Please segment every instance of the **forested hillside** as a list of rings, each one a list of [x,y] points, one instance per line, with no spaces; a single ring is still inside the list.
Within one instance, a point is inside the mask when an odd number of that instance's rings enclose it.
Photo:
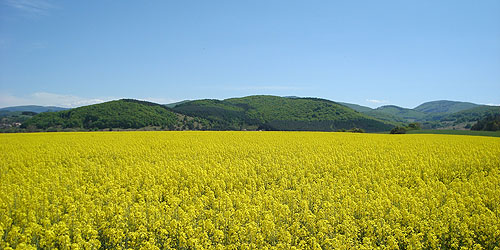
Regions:
[[[471,130],[486,131],[499,131],[500,129],[500,114],[495,114],[497,115],[489,115],[485,118],[479,121],[475,124],[472,126]]]
[[[388,131],[397,126],[404,126],[409,123],[418,122],[426,129],[446,128],[451,129],[468,129],[476,122],[487,117],[500,114],[500,107],[496,106],[477,105],[463,102],[441,101],[425,103],[414,109],[409,109],[391,105],[383,106],[375,109],[355,104],[339,103],[328,100],[316,98],[283,97],[264,95],[257,95],[223,100],[208,99],[180,102],[162,105],[154,103],[129,99],[125,99],[56,112],[49,112],[37,114],[29,111],[20,112],[3,111],[3,113],[16,114],[9,118],[3,117],[2,122],[5,126],[0,127],[5,132],[39,131],[82,130],[125,129],[182,130],[271,130],[294,131],[341,131],[357,128],[370,132]],[[11,125],[22,123],[21,128]],[[470,106],[474,108],[461,110]],[[439,108],[440,103],[445,107]]]
[[[417,111],[425,113],[454,113],[473,108],[480,106],[480,105],[468,102],[463,102],[443,100],[439,100],[441,101],[433,101],[424,103],[413,109]]]
[[[433,128],[450,127],[460,125],[465,125],[467,129],[471,127],[470,126],[478,121],[490,116],[500,115],[500,106],[492,106],[482,105],[477,107],[450,114],[437,114],[429,115],[426,122],[422,123],[427,127]]]
[[[179,116],[167,108],[161,105],[153,103],[127,99],[123,99],[99,104],[86,106],[64,111],[39,114],[22,124],[23,128],[49,129],[50,128],[67,128],[100,129],[111,128],[136,129],[151,126],[156,126],[173,130],[183,126],[183,121],[188,119],[181,120]]]
[[[309,98],[288,98],[273,96],[250,96],[242,98],[234,98],[223,100],[208,100],[186,101],[177,103],[170,108],[166,106],[148,102],[126,99],[81,107],[69,110],[51,113],[44,113],[36,115],[22,124],[22,128],[29,130],[51,130],[72,129],[97,130],[118,128],[123,129],[138,129],[148,127],[154,127],[165,130],[271,130],[334,131],[358,128],[368,131],[386,131],[391,129],[395,124],[375,119],[328,100]]]
[[[229,130],[251,129],[284,130],[335,131],[343,129],[360,128],[370,131],[384,131],[394,127],[393,123],[383,121],[367,116],[334,102],[322,99],[310,98],[291,98],[272,96],[252,96],[240,98],[234,98],[223,100],[201,100],[183,103],[173,108],[174,111],[191,116],[200,117],[207,119],[214,123],[214,129]]]
[[[394,123],[405,123],[418,122],[422,124],[422,128],[431,129],[468,129],[476,122],[488,116],[496,115],[500,115],[500,106],[479,105],[474,103],[453,101],[434,101],[424,103],[413,109],[404,108],[393,105],[387,105],[374,109],[356,104],[342,103],[342,104],[366,115],[382,120]]]
[[[392,105],[385,105],[387,106],[382,106],[374,110],[375,112],[389,115],[401,118],[408,122],[411,122],[421,120],[426,116],[426,114],[412,109],[403,108],[398,106]]]
[[[15,132],[19,131],[19,126],[28,120],[35,115],[42,112],[54,112],[64,110],[68,110],[66,108],[51,106],[24,105],[26,106],[14,106],[10,107],[0,108],[0,131]]]

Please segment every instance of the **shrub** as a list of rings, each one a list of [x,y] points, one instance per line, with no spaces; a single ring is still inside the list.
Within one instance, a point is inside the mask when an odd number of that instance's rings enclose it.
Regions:
[[[365,133],[365,130],[360,128],[351,128],[353,129],[347,130],[347,132],[358,133]]]
[[[396,126],[398,127],[393,128],[390,132],[390,134],[405,134],[407,130],[405,127]]]

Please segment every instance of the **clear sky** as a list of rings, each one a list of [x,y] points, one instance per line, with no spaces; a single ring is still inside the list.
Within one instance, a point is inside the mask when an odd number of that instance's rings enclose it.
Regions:
[[[0,107],[29,104],[54,105],[70,107],[119,98],[133,98],[165,103],[187,99],[215,98],[220,99],[258,94],[317,97],[360,104],[372,107],[389,104],[412,108],[426,101],[447,99],[487,104],[500,104],[500,1],[415,0],[411,1],[317,1],[313,0],[213,1],[129,1],[87,0],[83,1],[17,0],[0,0]]]

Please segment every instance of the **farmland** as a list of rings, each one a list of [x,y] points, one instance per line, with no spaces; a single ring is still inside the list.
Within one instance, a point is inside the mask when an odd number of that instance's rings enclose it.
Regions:
[[[0,134],[0,248],[89,249],[308,249],[457,249],[461,248],[492,249],[500,246],[500,139],[493,137],[425,134],[405,135],[299,132],[113,132]]]

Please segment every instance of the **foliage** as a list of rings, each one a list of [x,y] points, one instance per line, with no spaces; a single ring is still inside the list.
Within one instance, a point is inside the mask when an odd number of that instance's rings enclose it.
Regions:
[[[408,124],[407,129],[408,130],[416,130],[421,129],[421,124],[417,122],[412,123]]]
[[[391,128],[390,134],[405,134],[407,131],[407,127],[397,126],[395,127],[392,129]]]
[[[14,131],[18,131],[18,124],[26,121],[32,117],[33,115],[37,115],[31,112],[23,111],[7,111],[3,110],[5,111],[0,111],[0,130],[3,131],[13,130]]]
[[[375,109],[354,104],[342,103],[345,106],[349,107],[366,115],[401,126],[405,123],[412,122],[417,122],[421,123],[422,128],[430,129],[431,128],[458,128],[462,129],[466,127],[470,128],[470,123],[474,123],[484,118],[489,115],[500,114],[500,107],[496,106],[479,105],[467,102],[445,101],[434,101],[422,104],[413,109],[408,109],[392,105],[383,106]]]
[[[401,137],[372,134],[281,132],[97,132],[87,133],[0,134],[0,249],[16,248],[63,249],[330,249],[492,249],[499,247],[500,237],[500,139],[484,137],[409,135]]]
[[[444,122],[444,123],[448,122],[459,123],[471,122],[475,122],[484,118],[491,115],[500,114],[500,106],[491,106],[483,105],[470,109],[461,111],[456,113],[450,114],[437,114],[429,116],[427,120]]]
[[[497,115],[490,115],[483,119],[479,121],[471,127],[471,130],[475,130],[492,131],[496,131],[500,130],[500,114],[495,114]]]
[[[451,114],[430,114],[426,119],[426,121],[422,122],[423,128],[429,129],[440,128],[447,128],[454,127],[461,124],[463,129],[464,128],[471,123],[474,123],[489,116],[493,115],[500,114],[500,106],[491,106],[483,105],[471,109],[465,110]]]
[[[174,111],[188,116],[199,117],[210,120],[212,124],[212,129],[217,130],[239,130],[245,127],[245,125],[254,125],[258,122],[247,120],[244,109],[240,107],[232,105],[220,100],[199,100],[183,103],[178,105],[173,108]]]
[[[402,117],[397,116],[397,115],[381,112],[376,110],[371,110],[373,111],[364,112],[363,114],[385,121],[390,122],[397,125],[401,125],[408,122],[408,120]]]
[[[358,128],[353,128],[348,130],[344,129],[340,129],[336,131],[338,132],[344,132],[359,133],[365,133],[365,130]]]
[[[445,100],[442,100],[438,101],[433,101],[424,103],[413,109],[417,111],[425,113],[436,113],[440,114],[447,113],[454,113],[466,110],[477,107],[480,105],[468,102],[449,101]]]
[[[426,115],[427,114],[411,109],[404,108],[393,105],[387,105],[378,108],[374,110],[376,112],[394,116],[399,117],[405,120],[406,121],[415,121],[423,119]]]
[[[369,112],[373,110],[372,108],[356,104],[340,102],[336,102],[342,105],[350,108],[361,113],[364,113]]]
[[[174,108],[176,106],[186,102],[188,102],[191,100],[185,100],[177,102],[166,104],[163,105],[167,107],[170,108]]]
[[[37,113],[36,112],[28,111],[23,111],[22,110],[21,115],[32,116],[36,115]]]
[[[500,114],[500,107],[488,106],[479,106],[474,108],[453,113],[425,113],[411,109],[407,109],[391,105],[381,107],[376,109],[345,103],[341,104],[327,100],[315,98],[283,97],[261,95],[221,100],[209,100],[183,101],[166,105],[133,100],[122,100],[87,106],[60,112],[39,114],[29,120],[22,118],[24,131],[64,131],[68,129],[101,130],[112,128],[131,129],[144,129],[150,127],[160,128],[164,130],[264,130],[287,131],[332,131],[345,130],[355,127],[371,132],[388,131],[395,126],[402,126],[410,122],[419,122],[423,128],[456,128],[461,129],[489,115]],[[467,103],[452,102],[446,108],[449,112],[458,110],[470,104]],[[14,122],[19,121],[10,121],[4,126],[0,126],[3,132],[11,129]],[[9,111],[0,111],[0,115],[10,113]],[[436,103],[431,102],[430,107],[435,107]],[[46,109],[51,107],[41,107]]]
[[[368,131],[380,131],[389,130],[393,124],[372,118],[354,111],[349,108],[328,100],[313,98],[291,98],[272,96],[247,96],[249,97],[227,99],[222,101],[218,100],[201,100],[184,103],[176,106],[173,110],[177,112],[191,116],[201,117],[209,120],[216,124],[216,128],[222,130],[238,130],[246,128],[253,127],[265,130],[331,131],[335,131],[339,129],[348,129],[354,127],[362,128]]]
[[[408,132],[409,131],[416,130],[420,130],[421,128],[421,124],[416,122],[412,123],[411,123],[406,126],[397,126],[393,128],[390,132],[390,134],[404,134]]]
[[[359,133],[365,133],[365,130],[363,129],[357,128],[353,128],[351,129],[346,131],[346,132]]]
[[[118,128],[140,128],[148,126],[158,126],[174,128],[180,124],[176,115],[165,107],[157,104],[140,101],[123,99],[94,105],[86,106],[64,111],[38,114],[31,119],[22,124],[22,128],[28,128],[33,127],[38,129],[61,128],[78,128],[91,129]]]

